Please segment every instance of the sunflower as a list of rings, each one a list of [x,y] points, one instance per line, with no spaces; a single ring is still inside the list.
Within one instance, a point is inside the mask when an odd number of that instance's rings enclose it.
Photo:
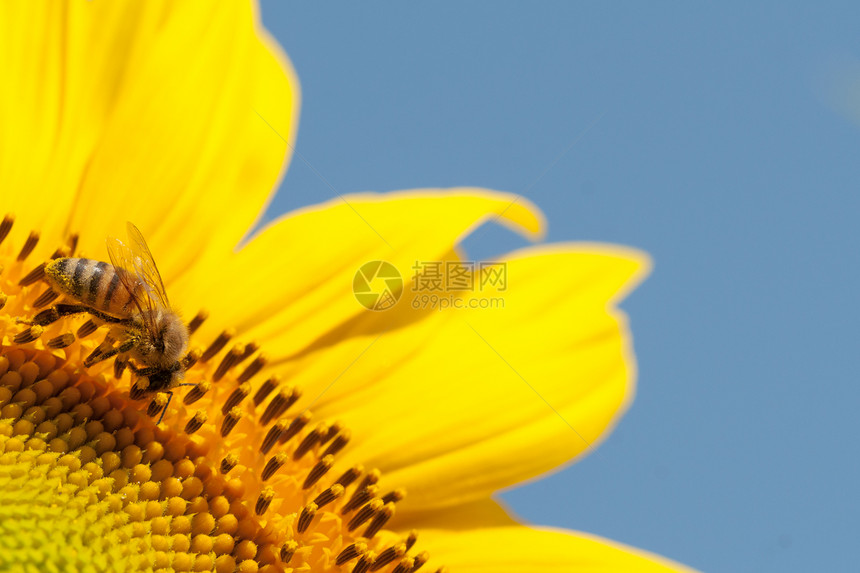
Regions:
[[[345,572],[651,570],[683,570],[667,560],[580,533],[543,530],[520,525],[490,498],[493,492],[549,471],[594,448],[632,400],[635,368],[625,317],[614,305],[647,274],[648,256],[630,249],[594,244],[568,244],[526,249],[499,260],[511,282],[476,293],[452,295],[448,309],[423,306],[418,284],[429,277],[427,268],[410,273],[418,262],[465,264],[458,240],[490,218],[536,239],[543,231],[538,208],[512,195],[477,189],[429,190],[350,196],[288,214],[239,246],[276,184],[294,141],[299,103],[298,83],[286,58],[261,27],[254,6],[242,1],[221,2],[216,9],[189,2],[114,2],[0,3],[0,68],[7,79],[0,100],[0,178],[5,216],[0,224],[0,569],[22,571],[340,571]],[[106,327],[86,312],[36,324],[32,317],[62,301],[45,280],[45,263],[65,256],[105,260],[105,237],[121,235],[127,219],[142,230],[158,263],[174,309],[184,315],[191,337],[182,386],[167,392],[129,392],[142,380],[121,361],[84,362],[111,344]],[[357,271],[374,260],[404,272],[404,284],[387,293],[396,300],[382,312],[368,311],[354,292]],[[481,270],[468,268],[463,280],[482,281]]]

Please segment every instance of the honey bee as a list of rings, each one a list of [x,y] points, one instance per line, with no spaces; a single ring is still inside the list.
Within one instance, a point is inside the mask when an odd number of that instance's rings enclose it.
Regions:
[[[127,225],[129,245],[111,237],[106,240],[110,263],[84,258],[56,258],[45,265],[45,280],[64,298],[61,302],[35,315],[31,324],[46,326],[65,316],[88,313],[96,324],[109,326],[110,330],[105,339],[83,362],[86,367],[116,356],[115,370],[119,376],[126,365],[139,377],[132,389],[131,398],[138,399],[155,392],[167,392],[172,397],[171,389],[180,385],[188,359],[189,332],[187,326],[171,308],[161,276],[141,232],[130,221]]]

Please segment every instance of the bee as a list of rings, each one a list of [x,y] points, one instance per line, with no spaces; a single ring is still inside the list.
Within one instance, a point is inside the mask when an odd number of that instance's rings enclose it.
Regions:
[[[107,238],[107,250],[111,263],[83,258],[57,258],[46,264],[44,270],[46,282],[65,298],[59,303],[35,315],[31,323],[45,327],[63,317],[87,313],[96,324],[109,326],[110,330],[103,341],[83,362],[86,367],[116,356],[115,371],[119,377],[126,365],[139,377],[131,391],[131,397],[136,400],[157,392],[168,392],[168,405],[172,394],[171,390],[181,384],[189,358],[187,351],[190,337],[188,327],[171,308],[163,282],[152,255],[141,232],[130,221],[127,225],[129,246],[113,237]]]

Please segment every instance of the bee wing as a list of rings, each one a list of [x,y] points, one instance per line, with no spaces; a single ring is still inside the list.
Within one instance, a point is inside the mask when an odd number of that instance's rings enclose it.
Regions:
[[[137,227],[130,222],[127,222],[127,229],[131,244],[131,250],[134,256],[133,263],[135,273],[141,281],[152,299],[163,308],[169,308],[169,302],[163,282],[151,252],[142,234]]]
[[[142,314],[145,310],[153,310],[154,304],[150,296],[140,296],[141,289],[146,290],[143,280],[138,274],[135,268],[135,254],[121,241],[113,237],[108,237],[106,241],[107,250],[111,263],[116,269],[116,273],[120,282],[128,292],[132,301]]]

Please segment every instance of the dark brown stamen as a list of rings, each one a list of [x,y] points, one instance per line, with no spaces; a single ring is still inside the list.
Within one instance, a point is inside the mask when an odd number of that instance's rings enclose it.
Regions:
[[[424,551],[414,556],[414,563],[410,573],[413,573],[419,570],[429,559],[429,552]]]
[[[208,312],[204,310],[200,310],[197,314],[188,324],[189,334],[194,334],[208,317]]]
[[[43,332],[43,327],[36,325],[34,325],[15,335],[12,341],[16,344],[27,344],[34,341],[40,337]]]
[[[49,287],[45,292],[40,295],[33,303],[34,308],[42,308],[48,305],[59,297],[59,294]]]
[[[336,483],[344,486],[345,488],[352,484],[361,474],[363,471],[363,466],[359,464],[345,471],[335,482]]]
[[[271,503],[274,496],[274,489],[270,487],[266,487],[260,494],[257,500],[255,507],[255,513],[259,516],[263,515],[266,511]]]
[[[234,329],[227,329],[222,332],[203,353],[200,360],[204,362],[207,362],[221,351],[235,334]]]
[[[1,309],[6,306],[5,305],[8,300],[8,298],[6,294],[2,293],[0,293],[0,309]],[[0,272],[2,272],[2,266],[0,266]]]
[[[269,461],[268,461],[261,474],[261,480],[266,481],[273,475],[284,465],[288,458],[287,454],[282,452],[272,457]]]
[[[375,496],[378,492],[378,486],[372,485],[362,489],[356,490],[350,500],[345,504],[341,510],[341,514],[345,515],[363,505]]]
[[[24,261],[32,252],[35,248],[38,243],[40,237],[39,233],[35,231],[31,231],[22,248],[17,257],[17,261]]]
[[[280,380],[278,376],[273,376],[265,381],[263,384],[258,390],[253,399],[255,407],[260,405],[260,404],[277,386]]]
[[[243,347],[237,345],[232,348],[222,359],[213,375],[213,381],[217,382],[234,366],[240,362],[243,351]]]
[[[77,333],[78,338],[84,338],[95,332],[98,328],[98,325],[91,320],[87,320],[78,328]]]
[[[381,477],[381,473],[378,469],[374,469],[368,472],[362,481],[359,485],[357,489],[362,490],[369,486],[377,483]]]
[[[207,416],[205,410],[198,410],[193,417],[189,419],[185,427],[185,432],[190,435],[199,430],[202,426],[207,420]]]
[[[206,392],[210,389],[211,383],[207,381],[201,381],[185,395],[183,401],[187,406],[195,402],[204,396]]]
[[[396,567],[393,569],[392,573],[409,573],[413,570],[415,559],[407,556],[402,558]]]
[[[0,243],[2,243],[8,235],[12,228],[14,221],[14,215],[10,214],[6,214],[3,219],[0,223]]]
[[[366,543],[360,542],[351,544],[342,550],[338,555],[336,559],[336,565],[340,566],[362,555],[367,551],[367,547]]]
[[[251,362],[239,376],[236,380],[240,383],[246,382],[258,373],[266,364],[268,360],[265,354],[260,354]]]
[[[310,471],[305,481],[302,486],[303,489],[307,489],[311,487],[321,479],[331,468],[334,462],[334,455],[328,455],[321,459]],[[344,486],[338,486],[342,488]]]
[[[300,534],[307,530],[316,514],[318,507],[313,503],[308,503],[303,509],[297,522],[297,530]]]
[[[374,517],[370,524],[365,531],[363,536],[368,539],[372,538],[377,533],[380,531],[392,516],[394,512],[394,503],[387,503]]]
[[[220,471],[222,474],[226,474],[230,472],[238,463],[238,456],[232,453],[225,456],[221,461],[220,467]]]
[[[149,384],[148,380],[144,379],[138,379],[132,386],[130,390],[130,398],[133,400],[139,400],[143,398],[146,394],[148,390]]]
[[[417,540],[417,531],[411,530],[409,533],[405,542],[407,550],[408,552],[414,546]]]
[[[395,503],[401,501],[405,497],[406,493],[405,489],[399,488],[384,495],[382,499],[384,503],[389,503],[393,502]]]
[[[147,416],[154,417],[160,413],[167,403],[167,398],[164,397],[162,393],[159,393],[151,400],[148,406],[147,411]]]
[[[260,452],[264,454],[268,453],[288,427],[289,423],[286,419],[283,419],[274,424],[267,433],[260,447]]]
[[[293,459],[298,460],[300,459],[318,443],[323,435],[327,432],[327,428],[323,428],[318,426],[308,433],[293,453]]]
[[[347,429],[340,432],[331,444],[326,449],[322,455],[324,456],[340,452],[348,443],[351,437],[351,432]]]
[[[291,406],[297,401],[301,393],[292,387],[288,387],[281,390],[269,403],[261,418],[262,425],[266,425],[272,420],[280,416]]]
[[[284,444],[301,431],[310,420],[312,415],[308,412],[304,412],[299,416],[297,418],[293,419],[289,426],[280,437],[278,441],[280,444]]]
[[[201,352],[197,349],[192,349],[183,357],[181,362],[183,370],[188,370],[194,366],[201,356]]]
[[[53,307],[41,311],[34,315],[32,319],[32,324],[44,325],[48,325],[54,322],[60,318],[58,311]]]
[[[84,362],[84,366],[88,367],[94,364],[99,361],[99,357],[106,352],[110,350],[110,345],[106,340],[98,346],[85,358]]]
[[[370,569],[375,561],[376,557],[376,552],[369,551],[362,556],[356,565],[353,569],[351,573],[367,573]]]
[[[239,420],[245,413],[239,408],[234,408],[224,417],[221,428],[221,436],[224,437],[228,436]]]
[[[61,349],[69,346],[74,343],[75,339],[74,335],[70,333],[68,333],[55,337],[49,340],[46,344],[47,347],[54,349]]]
[[[349,531],[352,531],[373,517],[379,511],[383,508],[383,504],[381,500],[377,498],[362,506],[349,522],[347,526]]]
[[[244,346],[242,353],[238,361],[241,362],[245,360],[259,350],[259,345],[255,342],[250,342]]]
[[[336,483],[322,492],[315,498],[313,503],[317,505],[319,509],[334,501],[342,496],[344,492],[344,488]]]
[[[117,380],[121,378],[124,372],[127,365],[127,362],[118,358],[114,362],[114,376]]]
[[[70,252],[68,248],[64,246],[60,246],[54,251],[50,257],[52,260],[69,256]]]
[[[18,285],[24,287],[29,286],[33,284],[42,279],[45,275],[44,271],[45,267],[45,263],[41,263],[21,279],[19,280]]]
[[[378,570],[404,555],[406,551],[405,544],[401,543],[386,549],[381,552],[371,568],[371,572]]]
[[[294,540],[290,540],[282,545],[280,552],[280,557],[281,561],[285,564],[289,564],[293,556],[299,547],[298,543]]]
[[[250,391],[250,384],[242,384],[234,390],[234,391],[227,399],[222,407],[222,414],[226,415],[229,410],[239,405],[240,402],[246,398]]]
[[[320,444],[322,445],[328,442],[334,438],[344,429],[342,424],[339,422],[335,422],[329,425],[325,436],[321,439]]]

